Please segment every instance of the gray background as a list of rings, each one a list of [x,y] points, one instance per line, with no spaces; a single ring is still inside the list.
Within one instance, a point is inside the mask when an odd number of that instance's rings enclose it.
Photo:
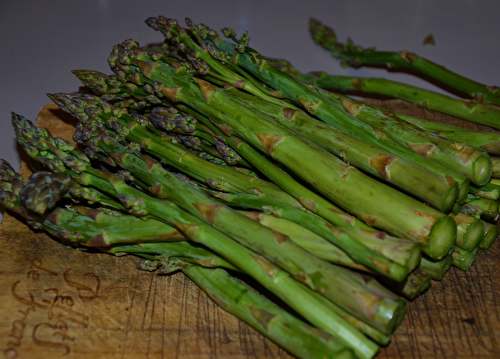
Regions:
[[[162,35],[145,26],[144,20],[150,16],[164,15],[182,21],[187,16],[218,30],[224,27],[234,28],[240,35],[244,29],[250,30],[251,46],[268,56],[286,58],[303,72],[322,70],[333,74],[384,77],[440,91],[431,84],[406,74],[389,72],[378,69],[343,69],[338,61],[313,43],[308,33],[308,18],[314,16],[333,27],[342,42],[348,37],[364,47],[376,46],[381,50],[409,50],[443,65],[454,71],[489,85],[500,85],[500,72],[498,68],[500,57],[500,1],[472,0],[419,0],[413,1],[395,0],[291,1],[254,1],[244,0],[222,1],[151,0],[147,1],[112,0],[88,0],[84,1],[64,0],[35,1],[19,0],[11,1],[0,0],[0,61],[2,72],[0,76],[0,156],[10,162],[16,169],[19,165],[19,157],[10,123],[10,112],[14,111],[34,121],[40,108],[49,101],[45,94],[52,92],[73,92],[78,90],[79,82],[69,71],[73,69],[91,69],[109,73],[106,59],[113,45],[131,37],[144,45],[162,41]],[[432,32],[437,46],[423,45],[424,38]]]

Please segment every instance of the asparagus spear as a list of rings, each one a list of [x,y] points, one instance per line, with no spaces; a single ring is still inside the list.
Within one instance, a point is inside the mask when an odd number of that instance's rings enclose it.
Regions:
[[[344,65],[348,66],[359,67],[363,65],[381,65],[393,68],[405,68],[418,71],[460,91],[467,94],[479,102],[500,105],[500,90],[495,86],[487,86],[474,81],[459,75],[439,65],[406,50],[398,52],[387,52],[377,51],[373,48],[365,49],[355,45],[350,41],[344,44],[338,42],[335,32],[330,28],[321,24],[318,20],[311,18],[309,28],[315,42],[332,53],[332,55],[342,60]]]
[[[403,147],[398,141],[392,140],[392,137],[382,133],[378,133],[378,137],[371,139],[367,137],[372,143],[380,143],[382,148],[386,146],[388,150],[417,164],[439,174],[457,182],[459,186],[459,193],[457,203],[463,203],[467,196],[469,184],[469,179],[465,176],[457,171],[446,167],[441,164],[436,163],[435,161],[419,154],[410,149],[406,144]],[[319,93],[325,98],[334,101],[338,101],[338,96],[331,92],[322,89],[318,89]],[[349,102],[343,101],[347,104],[354,103],[352,99]],[[335,119],[328,118],[330,121],[334,121]],[[365,108],[371,109],[365,106]]]
[[[401,119],[407,122],[409,122],[427,131],[436,133],[441,136],[460,143],[464,143],[468,145],[495,155],[500,154],[500,135],[488,132],[474,131],[459,127],[439,123],[427,120],[419,119],[402,114],[395,114]],[[496,157],[490,157],[492,161],[492,177],[499,173],[498,168],[498,162]]]
[[[477,250],[480,248],[478,247],[472,251],[468,251],[459,247],[455,247],[453,251],[452,256],[453,260],[452,265],[459,268],[464,271],[468,270],[474,261],[476,256]]]
[[[178,243],[154,243],[142,244],[139,246],[121,246],[112,248],[112,251],[116,253],[152,253],[161,255],[161,258],[156,257],[157,261],[160,259],[159,265],[162,265],[160,272],[167,264],[167,268],[169,268],[168,263],[172,258],[184,252],[178,252],[176,249],[172,250],[172,244],[181,244],[186,245],[185,241]],[[390,335],[386,335],[363,322],[353,317],[344,310],[327,300],[322,296],[314,292],[309,290],[311,294],[324,304],[351,324],[357,329],[377,342],[382,345],[386,345],[390,340]],[[195,252],[197,256],[209,257],[214,255],[201,248],[199,249],[195,247]],[[207,267],[207,262],[209,266],[213,261],[202,260],[196,259],[197,264]],[[399,297],[390,292],[386,291],[383,293],[396,300],[401,300]],[[190,264],[195,262],[191,259],[182,256],[183,261],[187,259]],[[375,287],[380,291],[380,284]],[[375,286],[367,285],[367,287],[371,288]],[[362,283],[369,284],[364,282]]]
[[[473,122],[485,125],[499,126],[498,121],[500,111],[477,103],[473,103],[456,99],[437,93],[401,83],[384,79],[335,76],[320,72],[303,75],[286,60],[267,59],[278,69],[303,82],[325,89],[335,89],[345,91],[360,91],[374,93],[399,98],[416,104],[427,109],[439,111]],[[500,136],[492,133],[475,131],[471,132],[459,127],[442,124],[431,121],[416,118],[402,114],[394,113],[396,117],[423,129],[459,143],[463,143],[469,146],[494,154],[500,153]]]
[[[333,263],[364,271],[371,272],[369,268],[359,264],[353,260],[343,251],[339,248],[323,238],[299,225],[295,223],[282,218],[278,218],[261,212],[253,211],[255,212],[241,212],[246,216],[273,230],[286,235],[295,243],[317,257]]]
[[[333,211],[327,210],[326,213],[331,215],[325,217],[330,218],[331,218],[334,213]],[[372,240],[372,241],[368,244],[378,246],[376,247],[377,249],[380,244],[379,244]],[[340,222],[345,225],[348,223],[344,222],[344,218],[348,219],[345,217],[347,216],[343,216],[341,221]],[[353,224],[356,224],[356,222],[353,222]],[[289,177],[281,176],[287,178]],[[385,242],[381,244],[384,245]],[[275,167],[270,167],[273,168]]]
[[[433,260],[422,256],[420,267],[421,270],[430,275],[433,279],[437,280],[441,280],[447,272],[453,263],[453,256],[450,254],[440,260]]]
[[[238,165],[252,169],[254,168],[223,141],[202,124],[197,124],[198,121],[192,116],[181,113],[175,109],[156,106],[152,109],[148,118],[154,127],[168,133],[173,133],[178,134],[181,139],[190,141],[194,136],[201,136],[205,142],[210,142],[216,151],[214,155],[223,159],[225,163],[231,166]],[[190,126],[185,126],[187,122]]]
[[[486,219],[493,221],[499,220],[500,212],[500,202],[483,198],[474,198],[470,200],[461,207],[461,212],[473,216],[479,216]]]
[[[485,233],[483,240],[480,242],[479,247],[484,250],[488,249],[496,240],[498,237],[500,230],[498,226],[497,225],[486,222],[485,223],[486,226]]]
[[[206,289],[208,284],[211,293],[221,294],[213,291],[224,289],[224,293],[229,294],[235,289],[247,289],[240,291],[238,305],[246,302],[247,306],[241,306],[252,314],[250,324],[285,348],[295,353],[328,353],[340,351],[343,353],[348,352],[329,335],[325,334],[321,335],[321,330],[306,326],[278,307],[270,303],[254,292],[245,287],[239,282],[231,278],[221,270],[217,270],[216,282],[210,282],[202,288]],[[187,260],[203,266],[221,266],[232,269],[237,269],[226,261],[203,248],[194,246],[186,242],[174,242],[172,243],[142,243],[138,245],[128,245],[114,246],[110,250],[115,253],[154,253],[169,257],[176,256],[176,263],[183,263]],[[59,233],[61,238],[78,240],[78,243],[90,244],[94,234],[92,230],[99,232],[103,227],[109,230],[110,226],[101,220],[107,216],[103,211],[97,216],[90,216],[90,211],[82,214],[57,208],[50,214],[52,218],[55,210],[59,210],[59,213],[69,212],[75,215],[68,221],[66,216],[58,216]],[[0,179],[2,184],[10,184],[18,182],[22,177],[14,178],[15,174],[11,167],[2,159],[0,169]],[[213,273],[208,276],[208,272],[197,266],[192,267],[183,265],[183,271],[198,279],[201,272],[203,279],[213,278]],[[259,308],[280,315],[279,325],[273,316],[272,326],[273,330],[269,330],[269,325],[260,326],[255,324],[266,324],[261,321],[268,317],[259,315],[265,313],[254,310]],[[132,229],[140,219],[126,215],[118,216],[124,226],[132,222]],[[179,234],[179,232],[161,222],[157,222],[159,226],[163,226]],[[228,303],[222,308],[235,308]],[[250,300],[254,307],[249,307],[246,299]],[[6,191],[2,191],[0,198],[5,198]],[[216,286],[220,280],[224,280],[222,286]],[[75,217],[83,217],[83,222],[76,220]],[[241,319],[242,314],[241,310],[236,312]],[[72,237],[68,235],[68,231],[75,233]],[[67,226],[73,226],[77,231],[72,230]],[[243,315],[243,319],[249,320],[248,316]],[[283,338],[282,328],[287,335]],[[51,226],[49,231],[53,232],[54,226]],[[190,268],[198,268],[194,273]],[[121,243],[125,243],[129,241],[125,239]],[[295,340],[289,340],[290,335]],[[63,231],[67,231],[63,238]],[[351,321],[357,321],[353,317]],[[296,345],[298,339],[300,345]],[[18,213],[23,212],[16,209]],[[139,236],[136,240],[141,240]],[[305,344],[301,341],[306,340]]]
[[[183,262],[188,262],[210,267],[225,267],[231,269],[237,269],[214,253],[200,247],[195,246],[186,242],[170,242],[168,243],[142,243],[139,245],[122,245],[111,247],[109,251],[119,254],[124,253],[151,253],[160,254],[165,257],[175,257]],[[74,216],[67,221],[65,216],[58,216],[60,229],[53,231],[53,224],[48,231],[54,234],[61,234],[59,237],[66,240],[71,240],[90,245],[93,233],[91,228],[96,226],[96,220],[88,218],[89,212],[83,214],[67,211],[76,216],[85,217],[84,222],[74,220]],[[390,339],[390,336],[385,335],[373,328],[368,326],[332,304],[332,305],[340,315],[357,328],[373,338],[383,345],[387,344]],[[14,172],[6,162],[2,161],[1,174],[1,180],[4,181],[8,179],[12,180]],[[123,215],[119,217],[125,220],[120,224],[125,225],[132,222],[132,228],[136,221],[142,221],[134,217]],[[25,213],[27,212],[18,210],[23,207],[18,206],[15,208],[9,208],[17,212]],[[168,227],[174,232],[179,233],[178,231],[158,221],[160,226]],[[68,231],[68,225],[73,225],[77,231]],[[0,197],[5,198],[5,193],[3,190]],[[118,243],[127,243],[126,239]],[[99,219],[103,217],[101,212]],[[102,229],[98,228],[96,229],[98,232]],[[92,233],[88,234],[90,228]],[[83,224],[79,226],[76,223]],[[68,234],[75,233],[71,236]],[[8,182],[0,182],[4,184]],[[140,240],[139,236],[136,240]]]
[[[500,186],[494,185],[490,183],[486,184],[486,185],[479,187],[474,186],[470,186],[470,192],[475,196],[479,196],[479,197],[491,200],[498,200],[500,196]]]
[[[500,178],[500,157],[491,157],[492,163],[492,178]],[[496,183],[496,185],[500,185],[500,183]]]
[[[357,319],[352,316],[347,312],[332,302],[327,300],[325,297],[320,295],[316,292],[311,291],[311,295],[323,305],[340,316],[350,324],[361,332],[373,339],[377,343],[381,345],[386,345],[390,340],[390,334],[386,334],[371,326],[364,322]]]
[[[438,122],[414,117],[406,114],[400,113],[394,113],[399,118],[416,126],[430,132],[466,132],[471,131],[464,128]]]
[[[389,282],[383,278],[379,279],[392,290],[397,293],[403,296],[409,300],[413,300],[419,295],[426,291],[430,286],[432,277],[421,268],[417,268],[412,272],[407,277],[404,282],[400,283]]]
[[[51,202],[52,193],[43,191],[47,185],[47,175],[51,180],[49,190],[55,187],[60,191],[67,190],[74,194],[82,189],[67,176],[44,172],[37,172],[31,176],[29,184],[25,184],[23,177],[16,173],[6,161],[0,159],[0,181],[2,204],[10,210],[21,215],[28,220],[31,225],[40,226],[62,240],[94,247],[106,247],[119,244],[154,241],[179,241],[185,239],[179,231],[164,223],[148,217],[139,218],[106,208],[94,208],[77,205],[68,206],[69,209],[62,207],[56,207],[47,212],[40,209],[50,207],[56,204]],[[99,203],[101,199],[94,194],[89,200]],[[39,201],[32,201],[33,197],[37,197]]]
[[[373,125],[380,130],[387,131],[395,136],[392,136],[403,144],[405,143],[413,149],[418,151],[419,146],[424,146],[425,143],[434,146],[438,145],[440,153],[432,153],[433,158],[445,166],[449,166],[445,158],[452,162],[457,161],[459,167],[451,166],[477,182],[484,183],[485,179],[489,174],[488,164],[486,158],[482,158],[480,152],[476,152],[473,156],[477,157],[478,161],[472,168],[472,173],[463,168],[460,170],[460,157],[468,157],[467,152],[471,153],[474,152],[471,148],[465,148],[451,142],[446,142],[432,134],[427,134],[411,126],[406,126],[400,122],[398,116],[389,116],[373,107],[356,101],[348,100],[347,98],[330,93],[327,97],[343,106],[354,115],[363,121]],[[482,145],[491,146],[495,146],[491,142],[495,140],[487,137],[480,140],[472,140],[471,147],[478,147]],[[457,142],[462,142],[464,135],[459,133],[457,136]],[[405,132],[398,132],[399,127],[405,128]],[[297,71],[290,72],[296,76]],[[289,72],[290,65],[286,68]],[[389,125],[396,126],[391,128]],[[395,130],[397,132],[390,132]]]
[[[434,133],[438,135],[459,143],[463,143],[469,146],[482,150],[491,154],[498,155],[500,154],[500,136],[496,134],[486,132],[472,131],[443,131]]]
[[[442,112],[468,121],[496,128],[500,128],[500,124],[498,118],[500,115],[500,111],[490,107],[478,103],[456,99],[448,96],[402,83],[381,78],[371,78],[349,77],[332,76],[325,73],[317,74],[318,79],[310,82],[316,86],[327,89],[334,89],[348,91],[359,91],[384,95],[401,99],[414,103],[418,106],[431,110]],[[442,136],[449,138],[445,135]]]
[[[470,251],[479,245],[479,243],[483,240],[485,231],[485,222],[464,213],[459,213],[453,217],[457,225],[457,232],[456,245],[462,248]]]
[[[335,294],[336,288],[343,287],[348,283],[341,283],[348,278],[341,275],[334,267],[323,262],[301,250],[284,236],[276,232],[269,231],[251,220],[239,215],[214,201],[210,200],[197,190],[193,190],[187,185],[181,182],[175,177],[170,176],[160,166],[149,159],[147,163],[141,164],[129,154],[120,154],[120,159],[115,156],[115,161],[145,182],[155,186],[154,192],[163,198],[171,199],[189,212],[246,245],[255,250],[260,251],[265,248],[267,257],[289,272],[300,281],[331,299],[336,296],[335,300],[345,308],[350,308],[351,312],[355,311],[349,304],[339,300]],[[378,328],[384,330],[388,323],[375,317],[371,318],[356,310],[355,314],[368,321]],[[315,278],[318,274],[323,278],[319,281]],[[315,273],[312,277],[309,273]],[[339,286],[333,284],[338,282]]]
[[[147,257],[152,261],[140,263],[137,267],[144,270],[155,270],[159,274],[166,274],[176,270],[175,265],[184,265],[191,264],[207,268],[223,268],[235,271],[241,271],[236,267],[212,251],[207,248],[188,241],[172,242],[166,242],[142,243],[138,237],[136,244],[121,244],[101,249],[105,252],[119,256],[127,254],[132,254]]]

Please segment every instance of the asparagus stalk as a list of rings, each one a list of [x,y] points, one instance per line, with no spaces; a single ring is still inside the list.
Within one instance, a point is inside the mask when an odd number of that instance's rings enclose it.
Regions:
[[[500,202],[483,198],[478,198],[470,200],[461,207],[461,212],[473,216],[479,216],[488,220],[495,221],[499,219],[500,213]]]
[[[338,269],[343,272],[364,286],[365,286],[382,297],[398,302],[404,303],[404,300],[398,295],[387,288],[383,285],[375,278],[373,276],[356,272],[343,267]],[[398,322],[397,326],[399,326],[403,320],[403,316],[398,317]]]
[[[414,299],[419,295],[426,291],[430,286],[432,277],[428,274],[421,269],[423,268],[418,268],[411,272],[408,276],[403,282],[399,283],[389,282],[382,278],[381,277],[381,282],[388,286],[388,288],[410,300]]]
[[[477,251],[480,248],[475,249],[472,251],[468,251],[459,247],[455,247],[455,248],[452,253],[452,256],[453,260],[452,265],[461,269],[465,271],[469,269],[473,262],[474,262]]]
[[[500,113],[497,109],[491,108],[479,103],[457,99],[438,93],[402,83],[381,78],[372,78],[348,77],[327,75],[326,73],[315,73],[314,76],[318,78],[313,81],[307,81],[315,86],[327,89],[333,89],[345,91],[359,91],[388,96],[401,99],[415,104],[428,110],[432,110],[448,114],[471,122],[496,128],[500,128],[500,124],[498,120]]]
[[[303,82],[325,89],[334,89],[346,91],[362,91],[380,94],[403,99],[430,110],[436,110],[473,122],[486,125],[498,123],[500,111],[477,103],[473,103],[456,99],[430,91],[397,82],[384,79],[334,76],[323,73],[315,73],[307,75],[303,75],[285,60],[268,60],[277,68]],[[438,124],[432,121],[418,119],[400,114],[393,114],[398,118],[410,123],[420,128],[446,138],[496,155],[500,150],[500,135],[484,132],[468,132],[461,128],[448,125]]]
[[[336,251],[333,246],[322,238],[296,224],[293,227],[289,221],[259,212],[247,212],[246,215],[275,230],[288,235],[292,240],[315,255],[333,263],[364,271],[368,271],[366,267],[361,267],[354,262],[341,251]],[[430,283],[430,277],[418,270],[415,270],[406,278],[400,284],[394,281],[390,282],[381,278],[389,286],[402,295],[409,299],[413,299],[429,287]],[[259,204],[262,199],[255,196],[237,195],[219,195],[217,196],[237,206],[249,207],[259,209]],[[274,206],[267,200],[262,200],[262,206],[265,210],[281,217],[289,218],[290,213],[285,206],[278,204]],[[385,250],[383,253],[392,257],[398,253],[394,251],[402,244],[395,243],[387,238],[383,242],[383,247],[378,246],[379,250]],[[412,268],[421,263],[417,260],[420,256],[410,256],[406,254],[400,263],[415,263],[408,268]],[[305,223],[312,224],[317,217],[306,215]],[[296,211],[293,207],[289,210]],[[411,257],[411,260],[406,260]]]
[[[222,287],[225,295],[231,295],[235,289],[239,289],[239,296],[240,300],[236,303],[241,306],[240,311],[232,312],[242,319],[285,348],[296,354],[307,354],[311,352],[320,356],[334,353],[340,357],[350,357],[354,358],[353,354],[346,356],[351,351],[342,346],[332,337],[319,329],[308,327],[303,323],[276,306],[272,304],[234,279],[230,278],[226,273],[219,269],[216,277],[197,266],[184,267],[183,271],[192,277],[199,279],[208,279],[209,291],[220,299]],[[121,219],[122,230],[138,229],[134,226],[142,220],[132,216],[108,216],[103,212],[99,212],[99,216],[89,216],[89,212],[81,214],[57,208],[51,212],[50,217],[58,217],[57,225],[62,228],[57,232],[62,239],[78,239],[79,243],[86,240],[85,244],[91,244],[94,235],[93,231],[99,232],[103,227],[107,230],[111,229],[110,223],[103,221],[107,216]],[[181,260],[185,260],[186,254],[198,264],[213,266],[222,266],[232,269],[236,269],[231,264],[204,249],[195,247],[185,242],[176,243],[160,243],[123,246],[114,247],[112,251],[137,253],[144,252],[151,252],[152,248],[157,252],[160,246],[163,255],[167,251],[170,256],[181,254]],[[5,170],[13,172],[9,165],[2,160],[2,181],[6,180]],[[168,228],[178,234],[179,232],[161,222],[157,222],[157,226]],[[252,315],[249,317],[244,315],[241,309],[245,309]],[[268,313],[274,314],[271,321],[266,321]],[[223,308],[227,310],[232,305],[226,304]],[[68,218],[63,214],[73,214],[72,218]],[[129,240],[122,238],[121,243],[127,243]],[[50,226],[49,232],[54,232],[54,226]],[[278,315],[280,319],[278,324],[275,319]],[[131,224],[130,228],[125,228],[127,224]],[[158,239],[166,239],[158,235]],[[221,286],[216,285],[222,280]],[[79,217],[84,220],[74,220]],[[56,210],[59,215],[54,216]],[[209,281],[212,277],[216,281]],[[207,289],[207,282],[203,288]],[[288,340],[291,336],[295,340]],[[270,329],[269,322],[273,323]],[[295,346],[298,340],[300,345]],[[4,192],[0,197],[4,198]],[[191,268],[197,268],[194,272]],[[73,235],[69,235],[71,231]]]
[[[312,327],[308,327],[278,307],[272,304],[256,293],[250,290],[221,270],[215,270],[219,273],[214,278],[213,273],[208,274],[208,270],[201,270],[199,266],[187,267],[183,265],[183,272],[200,279],[199,273],[203,274],[201,278],[207,279],[213,278],[217,280],[208,283],[211,294],[215,293],[220,299],[220,292],[213,291],[224,289],[224,294],[229,295],[235,289],[240,289],[239,296],[240,300],[235,303],[251,313],[250,318],[240,311],[232,312],[245,321],[282,346],[296,354],[318,353],[324,355],[339,351],[343,354],[339,357],[344,357],[349,350],[345,349],[329,335],[325,334],[321,335],[321,330]],[[175,242],[171,243],[142,243],[138,245],[113,246],[110,250],[115,253],[160,253],[168,258],[176,256],[176,263],[183,263],[187,260],[197,264],[210,267],[214,266],[235,269],[230,263],[203,248],[194,246],[186,242]],[[57,216],[59,220],[57,224],[62,228],[57,232],[61,234],[65,231],[64,239],[78,239],[78,243],[91,244],[94,230],[98,232],[103,229],[98,227],[111,228],[107,223],[103,223],[103,219],[107,216],[104,212],[100,212],[99,216],[89,216],[90,211],[82,214],[57,208],[50,214],[51,218],[56,210],[61,214],[65,212],[75,215],[68,221],[66,216]],[[2,160],[0,168],[0,179],[2,184],[12,184],[20,181],[22,177],[14,178],[15,174],[9,164]],[[126,215],[118,216],[125,228],[131,222],[143,221],[135,217]],[[258,314],[274,313],[272,324],[273,330],[269,330],[269,324],[266,320],[267,317]],[[158,221],[157,224],[178,233],[178,231]],[[234,306],[227,304],[222,307],[227,310],[228,306],[234,310]],[[74,220],[75,216],[82,217],[84,221]],[[276,314],[280,316],[279,325],[275,319]],[[5,191],[1,191],[0,198],[5,198]],[[54,232],[54,226],[50,226],[49,232]],[[283,333],[279,328],[284,328],[285,337],[283,339]],[[216,286],[222,278],[222,285]],[[131,227],[133,228],[138,223],[132,223]],[[127,243],[128,239],[124,239],[122,243]],[[69,232],[73,232],[73,236],[69,236]],[[193,272],[190,268],[198,268]],[[207,289],[207,282],[203,288]],[[295,340],[288,340],[291,336]],[[265,311],[260,313],[257,309]],[[298,339],[300,346],[296,345]],[[16,209],[17,213],[23,212]],[[139,236],[136,240],[141,240]],[[249,307],[249,303],[254,305]],[[303,344],[302,340],[307,340]]]
[[[357,329],[377,342],[382,345],[386,345],[390,340],[390,335],[386,335],[363,322],[353,317],[345,311],[331,302],[327,300],[322,296],[309,290],[311,294],[324,304],[351,324]],[[162,249],[158,249],[156,244],[146,244],[145,248],[143,244],[138,248],[132,250],[141,253],[154,253],[162,255],[161,263],[165,264],[165,256],[169,259],[177,254],[170,249],[172,243],[160,243]],[[401,300],[400,298],[389,291],[385,290],[384,295],[389,295],[390,298],[396,300]],[[375,288],[380,291],[381,285],[371,286],[364,282],[370,288]],[[119,247],[115,250],[127,252],[131,251],[127,248],[123,249]],[[196,263],[205,267],[205,260],[201,263]],[[181,242],[181,244],[185,244],[185,242]],[[164,247],[167,250],[163,250]],[[198,259],[197,262],[201,262]]]
[[[274,284],[274,280],[279,281],[281,289],[274,289],[275,294],[282,290],[287,291],[291,290],[295,287],[296,294],[301,297],[302,305],[310,299],[310,294],[306,293],[287,275],[281,272],[279,269],[263,259],[259,259],[256,255],[240,246],[227,237],[227,241],[220,247],[225,249],[227,253],[232,251],[236,252],[232,255],[237,255],[243,262],[238,267],[245,267],[247,268],[254,267],[254,273],[260,272],[260,281],[268,285]],[[364,347],[360,350],[356,350],[359,356],[368,358],[373,356],[375,347],[371,345],[366,346],[362,343],[358,343]],[[202,230],[199,229],[199,225],[196,226],[197,231],[190,231],[197,233],[190,233],[191,238],[202,239]],[[211,238],[221,242],[221,237],[217,238],[216,230],[206,234]],[[161,215],[159,210],[166,214],[165,208],[160,208],[163,206],[158,206],[155,215]],[[322,312],[321,305],[315,305],[311,303],[318,312]],[[329,312],[330,319],[333,313],[324,309],[324,312]],[[348,336],[352,334],[356,336],[356,332],[352,331]],[[119,183],[115,182],[114,186],[118,187]],[[268,270],[271,270],[273,274],[271,276]],[[283,293],[280,298],[285,299]],[[155,206],[149,205],[149,209]],[[337,323],[339,318],[335,316]],[[347,333],[340,333],[341,336]],[[183,224],[186,225],[186,220]],[[121,188],[119,191],[125,189]],[[238,247],[240,251],[236,250]],[[325,315],[329,314],[321,313]],[[360,336],[358,340],[362,338]],[[189,230],[184,229],[188,232]]]
[[[438,135],[459,143],[463,143],[467,145],[478,149],[494,155],[500,155],[500,135],[495,134],[486,132],[472,131],[443,131],[434,133]]]
[[[181,182],[175,177],[170,176],[158,164],[151,161],[142,165],[129,154],[121,154],[119,159],[115,156],[115,161],[135,175],[155,187],[154,192],[163,198],[167,198],[174,201],[194,215],[242,243],[257,251],[261,251],[266,247],[266,253],[262,253],[279,265],[312,289],[320,292],[332,300],[338,287],[344,287],[349,282],[348,277],[343,276],[333,267],[302,250],[291,242],[287,237],[275,232],[267,230],[250,219],[240,215],[226,207],[210,200],[197,190],[193,190],[187,185]],[[357,315],[368,321],[378,328],[384,330],[388,323],[378,319],[377,315],[372,318],[365,316],[348,303],[340,301],[338,296],[335,300],[344,308],[348,308]],[[323,278],[318,281],[315,276],[319,275]],[[314,273],[313,277],[309,273]]]
[[[459,213],[453,217],[457,225],[457,232],[456,245],[462,248],[470,251],[477,247],[484,237],[485,229],[485,222],[464,213]]]
[[[162,80],[168,84],[170,75],[172,85],[178,83],[184,81],[185,77],[179,77],[179,80],[177,80],[172,77],[172,72],[162,64],[143,61],[139,60],[135,60],[136,64],[140,64],[143,68],[141,71],[147,75],[146,77],[150,78],[152,77],[155,79]],[[177,88],[179,91],[176,90],[174,97],[169,91],[167,87],[163,87],[162,91],[164,95],[169,96],[171,100],[175,100],[178,101],[180,96],[185,95],[189,97],[189,90],[194,91],[192,84],[189,89],[185,87]],[[202,103],[207,101],[201,96],[201,93],[193,92],[194,97],[190,99],[190,105],[193,105],[193,103],[196,99],[201,100],[200,105],[205,105]],[[212,110],[212,107],[208,106],[201,106],[207,111]],[[155,72],[160,71],[158,75],[160,77],[156,77]],[[262,143],[258,139],[258,144],[262,147]],[[212,95],[211,98],[218,97]],[[255,142],[256,138],[252,138]],[[167,71],[162,73],[162,70]],[[273,151],[274,154],[277,151]]]
[[[409,115],[404,114],[395,112],[394,114],[399,118],[429,132],[466,132],[471,131],[464,128],[438,122],[414,117]],[[479,131],[473,131],[476,133]]]
[[[221,158],[230,166],[239,165],[252,169],[252,166],[223,141],[214,134],[209,129],[202,125],[197,123],[198,121],[192,116],[181,113],[175,109],[162,107],[154,107],[149,115],[149,119],[156,129],[160,129],[168,133],[174,133],[179,134],[182,139],[192,139],[194,135],[203,137],[204,141],[212,143],[212,153],[215,148],[214,156]],[[185,126],[187,122],[191,126]]]
[[[420,267],[421,270],[430,275],[433,279],[437,280],[441,280],[447,272],[453,263],[453,256],[450,254],[440,260],[433,260],[422,256]]]
[[[338,130],[309,116],[302,111],[267,103],[243,94],[235,89],[230,89],[236,97],[260,111],[267,114],[275,121],[348,162],[352,165],[393,185],[409,193],[443,212],[449,211],[458,198],[458,186],[446,178],[391,153],[375,145],[366,143],[358,138]]]
[[[332,311],[336,313],[354,327],[361,332],[373,339],[377,343],[381,345],[386,345],[390,340],[391,335],[382,332],[369,325],[366,323],[355,318],[347,312],[332,302],[327,300],[325,297],[320,295],[316,292],[311,291],[311,295],[323,305],[328,308]]]
[[[145,243],[155,241],[181,241],[186,238],[176,229],[164,223],[148,217],[139,218],[106,208],[93,208],[77,205],[73,205],[68,209],[61,207],[54,208],[49,211],[43,211],[31,200],[35,197],[44,202],[41,206],[44,208],[55,205],[50,200],[51,193],[44,193],[42,189],[46,187],[47,176],[50,175],[51,180],[50,187],[56,187],[60,190],[68,190],[74,193],[82,190],[65,175],[59,175],[46,172],[37,172],[32,175],[28,184],[24,183],[24,178],[15,172],[6,161],[0,159],[0,181],[2,204],[10,210],[21,215],[29,221],[31,225],[40,226],[64,241],[95,247],[106,247],[118,244],[135,243],[140,241]],[[94,195],[88,199],[98,203],[101,198]],[[190,246],[187,244],[176,244],[172,246]],[[68,189],[67,184],[74,187]]]
[[[223,268],[237,271],[241,270],[236,267],[209,249],[188,241],[174,242],[141,243],[138,237],[136,244],[121,244],[106,248],[101,248],[105,252],[120,256],[126,254],[133,254],[150,258],[151,262],[142,262],[137,267],[144,270],[157,270],[157,274],[166,274],[179,269],[174,266],[192,264],[206,268]]]
[[[479,187],[474,186],[470,186],[470,192],[475,196],[479,196],[479,197],[491,200],[498,200],[500,196],[500,186],[494,185],[490,183],[486,184],[486,185]]]
[[[406,50],[398,52],[387,52],[377,51],[373,48],[367,49],[355,45],[350,41],[344,44],[338,42],[335,32],[330,28],[321,24],[318,20],[311,18],[309,23],[311,33],[315,42],[327,50],[331,52],[333,56],[342,60],[344,65],[348,66],[359,67],[365,65],[381,65],[393,68],[404,68],[418,71],[460,91],[467,94],[479,102],[500,105],[500,90],[495,86],[487,86],[474,81],[459,75],[439,65]]]
[[[500,178],[500,157],[491,157],[492,163],[492,178],[496,179],[499,178]],[[500,183],[496,183],[496,185],[500,185]]]
[[[486,226],[485,233],[483,240],[480,242],[479,247],[484,250],[486,250],[495,242],[498,237],[500,230],[500,229],[497,225],[486,222],[485,223]]]
[[[168,264],[171,257],[175,257],[177,263],[192,263],[206,267],[223,267],[235,270],[235,267],[214,253],[201,247],[185,242],[166,242],[162,243],[142,243],[139,245],[132,244],[126,245],[116,245],[107,251],[118,254],[129,253],[141,254],[150,253],[161,254],[163,257],[161,261],[163,266],[159,271],[164,272],[172,269]],[[62,216],[58,216],[59,220],[58,224],[61,226],[59,230],[53,230],[55,226],[51,224],[49,232],[65,235],[59,237],[66,240],[78,240],[78,243],[90,244],[96,222],[92,220],[83,221],[83,226],[76,226],[76,231],[68,231],[68,225],[74,225],[79,222],[72,218],[68,221],[63,220],[67,217]],[[353,325],[359,330],[368,335],[381,344],[386,345],[390,339],[390,336],[384,334],[351,316],[347,312],[332,304],[329,307],[333,307],[339,315]],[[15,183],[20,180],[25,181],[22,177],[14,179],[14,175],[18,176],[6,161],[1,160],[0,179],[2,185],[13,182],[15,187]],[[119,218],[125,219],[122,224],[126,226],[126,224],[137,220],[142,221],[134,217],[123,215]],[[18,205],[15,207],[10,206],[10,209],[26,215],[27,211],[22,207]],[[160,226],[164,226],[170,228],[173,232],[179,233],[178,231],[158,221]],[[6,192],[2,190],[0,194],[0,199],[5,199]],[[90,219],[87,214],[79,215],[78,213],[70,212],[76,215]],[[2,201],[3,206],[8,204],[4,201]],[[87,232],[91,229],[90,236]],[[15,202],[19,205],[19,200]],[[12,200],[8,202],[12,205]],[[101,214],[98,218],[102,218]],[[125,240],[124,243],[129,242]]]

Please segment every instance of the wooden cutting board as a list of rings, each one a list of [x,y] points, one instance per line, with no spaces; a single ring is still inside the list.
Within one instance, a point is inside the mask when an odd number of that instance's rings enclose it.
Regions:
[[[139,260],[132,256],[116,257],[90,250],[69,248],[42,232],[34,231],[17,219],[6,213],[0,228],[0,349],[4,358],[169,358],[211,358],[291,358],[291,356],[242,322],[219,308],[199,289],[181,273],[161,277],[135,268]],[[462,359],[479,358],[486,359],[500,358],[500,240],[489,251],[479,251],[475,264],[466,273],[453,267],[441,282],[434,282],[429,291],[408,305],[408,314],[387,348],[383,348],[377,358],[445,358]],[[74,121],[53,104],[47,104],[41,111],[37,120],[37,125],[50,129],[54,136],[70,138]],[[428,112],[400,101],[386,101],[382,104],[388,108],[448,123],[462,123],[445,116]],[[30,174],[24,162],[20,170],[25,175]],[[475,124],[465,124],[472,129],[477,129]]]

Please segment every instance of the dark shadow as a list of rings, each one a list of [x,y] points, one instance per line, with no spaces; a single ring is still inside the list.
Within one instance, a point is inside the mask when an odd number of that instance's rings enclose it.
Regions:
[[[78,124],[78,120],[76,118],[69,114],[58,108],[59,109],[50,109],[50,113],[59,120],[74,127]]]

